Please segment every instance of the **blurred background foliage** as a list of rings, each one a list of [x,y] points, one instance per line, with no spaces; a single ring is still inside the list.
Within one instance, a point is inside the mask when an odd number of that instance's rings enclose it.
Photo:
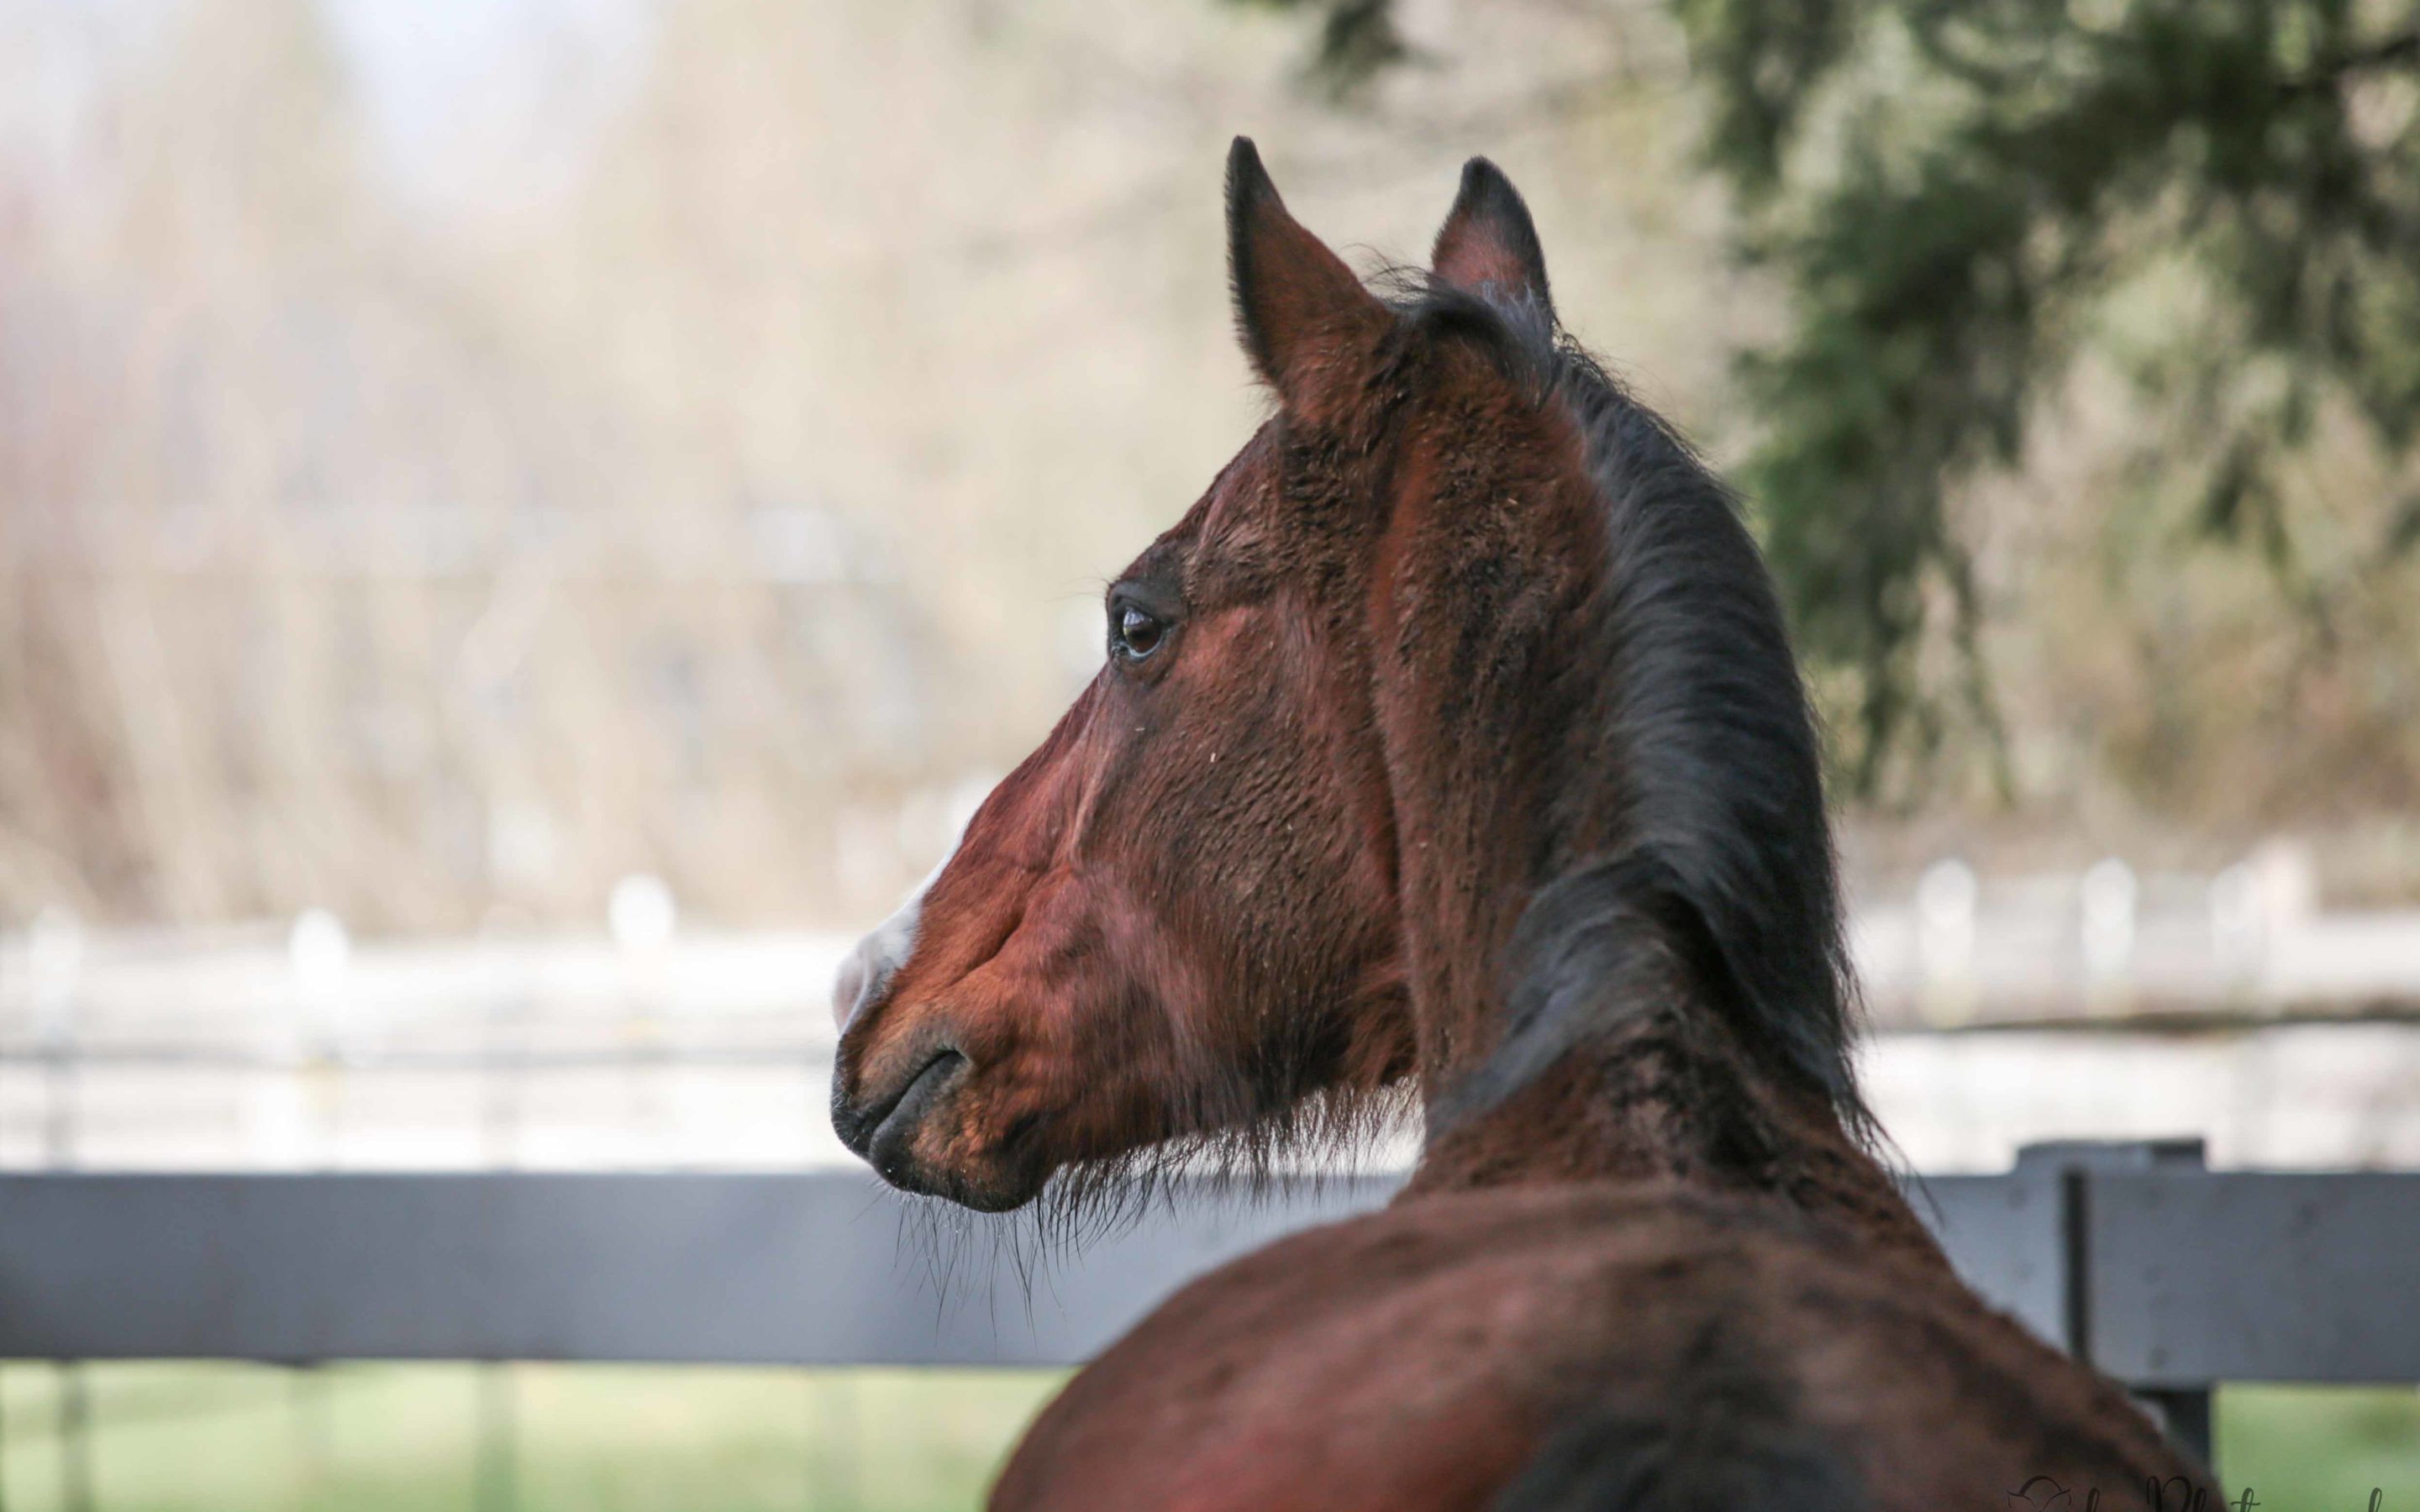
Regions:
[[[1033,743],[1100,654],[1099,585],[1193,498],[1264,409],[1227,334],[1217,173],[1230,134],[1256,134],[1296,210],[1363,262],[1422,252],[1469,152],[1497,157],[1534,202],[1569,323],[1741,481],[1774,553],[1829,718],[1860,864],[1964,848],[2223,860],[2279,827],[2339,836],[2321,857],[2366,895],[2419,893],[2420,725],[2420,528],[2410,417],[2420,373],[2412,7],[2304,0],[1765,6],[1753,0],[1250,0],[788,5],[767,0],[0,0],[0,911],[181,923],[328,907],[375,932],[586,920],[617,875],[659,872],[695,917],[735,923],[860,923],[930,865],[955,811]]]

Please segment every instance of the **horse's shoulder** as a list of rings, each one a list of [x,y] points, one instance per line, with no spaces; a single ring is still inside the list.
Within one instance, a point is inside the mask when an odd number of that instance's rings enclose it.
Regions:
[[[1180,1290],[1075,1379],[1035,1424],[1002,1478],[998,1506],[1468,1506],[1513,1472],[1552,1421],[1573,1366],[1604,1349],[1588,1298],[1610,1290],[1644,1306],[1627,1329],[1630,1345],[1661,1353],[1681,1314],[1654,1300],[1686,1301],[1684,1279],[1724,1254],[1749,1255],[1794,1228],[1786,1216],[1675,1188],[1603,1186],[1420,1196],[1363,1216],[1304,1230],[1224,1265]]]
[[[1711,1404],[1772,1403],[1772,1415],[1739,1427],[1855,1449],[1838,1468],[1865,1478],[1878,1506],[1910,1505],[2002,1473],[2083,1474],[2112,1488],[2178,1465],[2114,1389],[2040,1345],[1943,1271],[1902,1263],[1769,1199],[1670,1185],[1609,1183],[1419,1196],[1374,1213],[1303,1231],[1226,1265],[1182,1289],[1070,1383],[1029,1433],[1001,1481],[999,1507],[1436,1507],[1483,1504],[1547,1446],[1585,1428],[1584,1449],[1652,1426],[1691,1392],[1712,1391]],[[1959,1446],[1942,1475],[1880,1480],[1888,1464],[1918,1461],[1936,1442]]]

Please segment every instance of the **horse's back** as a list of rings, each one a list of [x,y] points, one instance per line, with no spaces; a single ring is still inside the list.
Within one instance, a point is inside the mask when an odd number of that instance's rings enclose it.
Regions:
[[[1072,1381],[1037,1421],[995,1489],[995,1509],[1374,1509],[1761,1505],[1996,1508],[2033,1477],[2048,1475],[2083,1505],[2091,1486],[2112,1505],[2130,1504],[2147,1478],[2193,1473],[2118,1393],[1980,1304],[1941,1267],[1871,1255],[1769,1200],[1606,1183],[1434,1196],[1295,1236],[1233,1262],[1181,1291]]]

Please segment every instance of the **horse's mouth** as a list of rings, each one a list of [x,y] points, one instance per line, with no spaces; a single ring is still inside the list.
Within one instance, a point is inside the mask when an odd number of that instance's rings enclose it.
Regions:
[[[993,1149],[989,1156],[952,1156],[923,1129],[950,1099],[962,1093],[975,1066],[963,1053],[944,1048],[934,1053],[898,1089],[857,1110],[835,1107],[835,1127],[845,1146],[865,1160],[887,1183],[905,1192],[941,1198],[980,1212],[1002,1212],[1021,1206],[1034,1197],[1048,1168],[1024,1149],[1044,1120],[1030,1119],[1020,1121],[1017,1137]]]
[[[939,1049],[897,1088],[861,1109],[845,1111],[835,1121],[842,1142],[888,1179],[897,1182],[917,1126],[947,1089],[970,1066],[966,1057],[954,1049]]]

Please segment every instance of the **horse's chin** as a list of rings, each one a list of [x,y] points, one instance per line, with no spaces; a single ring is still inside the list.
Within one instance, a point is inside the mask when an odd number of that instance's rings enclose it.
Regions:
[[[934,1196],[980,1212],[1001,1213],[1024,1207],[1040,1196],[1050,1173],[1047,1165],[1035,1161],[924,1151],[919,1147],[923,1141],[910,1141],[904,1149],[892,1153],[876,1145],[875,1166],[889,1183],[912,1194]],[[946,1118],[934,1119],[927,1127],[946,1125]]]
[[[950,1196],[951,1200],[977,1211],[991,1214],[1006,1213],[1026,1207],[1039,1196],[1043,1183],[1037,1181],[1031,1183],[996,1184],[985,1182],[963,1182],[956,1184]]]
[[[921,1162],[881,1173],[895,1187],[912,1194],[937,1197],[979,1212],[997,1214],[1014,1211],[1032,1203],[1042,1192],[1047,1177],[1027,1177],[1024,1173],[929,1165]]]

